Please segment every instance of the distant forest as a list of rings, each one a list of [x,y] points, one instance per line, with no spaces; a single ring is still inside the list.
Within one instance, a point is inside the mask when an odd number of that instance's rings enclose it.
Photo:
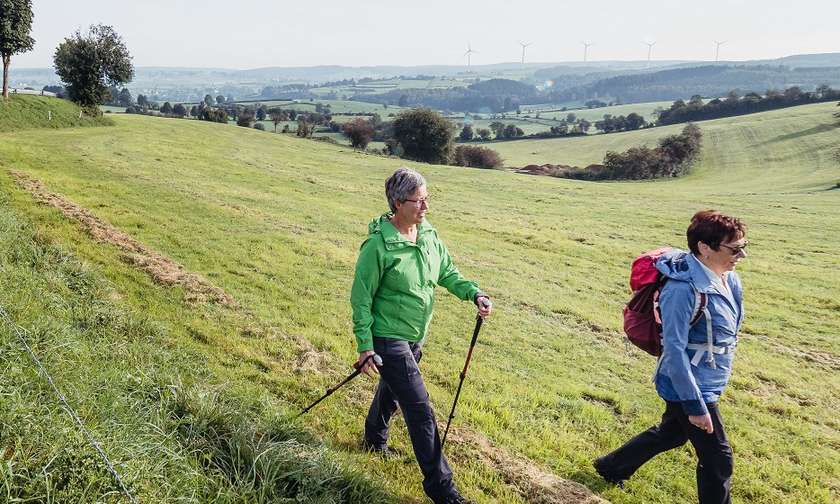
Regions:
[[[813,89],[822,84],[840,86],[840,67],[792,68],[781,66],[741,66],[707,65],[697,67],[673,69],[655,72],[612,77],[569,89],[555,89],[547,93],[550,102],[560,102],[599,98],[607,98],[625,103],[683,99],[695,95],[716,97],[725,96],[732,90],[745,94],[750,92],[761,93],[773,89],[783,89],[795,86],[807,89]]]
[[[442,89],[409,89],[395,90],[379,94],[369,94],[357,95],[351,99],[358,101],[408,107],[421,106],[440,110],[496,113],[514,110],[521,104],[538,103],[541,95],[535,86],[517,81],[505,79],[490,79],[467,86]]]
[[[708,65],[610,77],[593,79],[606,74],[562,75],[552,78],[553,85],[543,90],[529,84],[505,79],[492,79],[464,87],[444,89],[411,89],[395,90],[380,94],[363,94],[351,98],[358,101],[411,107],[420,106],[449,111],[495,113],[512,111],[521,105],[548,103],[581,102],[597,99],[619,103],[629,103],[684,99],[696,95],[715,97],[724,97],[733,90],[739,94],[759,93],[764,94],[769,90],[784,89],[797,86],[803,89],[814,89],[821,85],[840,86],[840,67],[792,68],[780,66],[747,66]]]

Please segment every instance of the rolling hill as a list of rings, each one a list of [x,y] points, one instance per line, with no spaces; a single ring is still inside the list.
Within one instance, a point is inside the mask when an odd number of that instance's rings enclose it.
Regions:
[[[346,375],[355,354],[347,299],[356,255],[369,219],[386,210],[381,183],[403,161],[353,152],[348,148],[210,123],[120,115],[112,127],[40,129],[0,134],[0,178],[3,285],[0,303],[29,333],[34,345],[144,502],[209,498],[266,502],[281,495],[331,502],[354,502],[360,492],[383,491],[386,499],[415,503],[422,492],[404,427],[396,420],[392,444],[406,455],[386,462],[361,452],[358,443],[374,382],[358,380],[298,422],[287,418]],[[641,251],[665,244],[684,246],[684,226],[695,210],[713,206],[740,216],[749,224],[750,256],[742,264],[747,314],[733,381],[721,405],[736,456],[735,497],[743,503],[830,503],[840,496],[840,424],[835,416],[840,398],[840,310],[835,297],[840,278],[840,233],[836,118],[825,104],[702,123],[707,141],[696,171],[683,179],[641,183],[587,183],[493,171],[411,164],[427,177],[434,203],[430,215],[464,274],[477,280],[496,300],[496,312],[484,327],[461,398],[453,443],[446,446],[459,486],[477,502],[563,502],[552,490],[535,482],[570,480],[615,503],[694,501],[693,453],[687,448],[667,453],[642,469],[623,492],[599,480],[590,465],[591,459],[659,419],[661,404],[649,382],[654,360],[625,348],[619,328],[630,260]],[[0,437],[11,449],[1,482],[28,481],[27,496],[88,491],[92,499],[117,492],[20,350],[13,333],[3,326],[4,379]],[[474,309],[441,292],[423,362],[424,375],[438,414],[448,409],[468,342]],[[648,142],[667,130],[660,128],[601,137],[505,143],[525,154],[543,144],[574,161],[603,157],[602,149]],[[198,284],[174,281],[114,232],[100,233],[99,220],[191,274]],[[44,466],[53,454],[63,456],[58,468],[77,467],[67,479]],[[266,442],[271,464],[248,471]],[[289,481],[279,477],[309,458],[315,461]],[[58,211],[60,200],[86,211]],[[326,495],[293,494],[325,486]]]

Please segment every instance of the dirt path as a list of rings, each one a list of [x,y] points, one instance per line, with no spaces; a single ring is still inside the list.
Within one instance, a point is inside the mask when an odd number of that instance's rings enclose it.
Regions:
[[[508,484],[515,488],[526,502],[537,504],[603,504],[609,502],[594,494],[582,484],[561,478],[541,468],[533,462],[525,458],[510,454],[505,450],[496,446],[481,434],[465,429],[452,428],[447,441],[464,446],[467,450],[473,450],[483,463],[499,472]]]
[[[96,240],[114,245],[123,252],[121,258],[127,263],[144,271],[152,277],[155,282],[168,286],[183,286],[188,302],[214,302],[227,306],[236,306],[235,300],[224,291],[197,274],[189,272],[181,265],[169,258],[145,246],[130,236],[98,218],[89,211],[58,194],[51,192],[39,181],[17,171],[9,171],[10,175],[20,187],[32,194],[36,201],[57,208],[67,217],[79,223],[86,232]]]

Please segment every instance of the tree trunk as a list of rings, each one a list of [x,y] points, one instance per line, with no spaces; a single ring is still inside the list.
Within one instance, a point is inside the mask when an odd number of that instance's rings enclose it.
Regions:
[[[10,62],[10,56],[4,55],[2,56],[3,68],[3,76],[2,95],[4,98],[8,98],[8,70]]]

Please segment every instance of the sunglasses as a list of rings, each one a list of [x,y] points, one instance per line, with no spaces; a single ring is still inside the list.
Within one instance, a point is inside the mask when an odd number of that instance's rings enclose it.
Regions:
[[[737,246],[733,246],[725,244],[720,244],[720,246],[727,248],[732,256],[736,256],[740,254],[745,252],[747,246],[748,246],[749,242],[745,241],[742,245]]]

